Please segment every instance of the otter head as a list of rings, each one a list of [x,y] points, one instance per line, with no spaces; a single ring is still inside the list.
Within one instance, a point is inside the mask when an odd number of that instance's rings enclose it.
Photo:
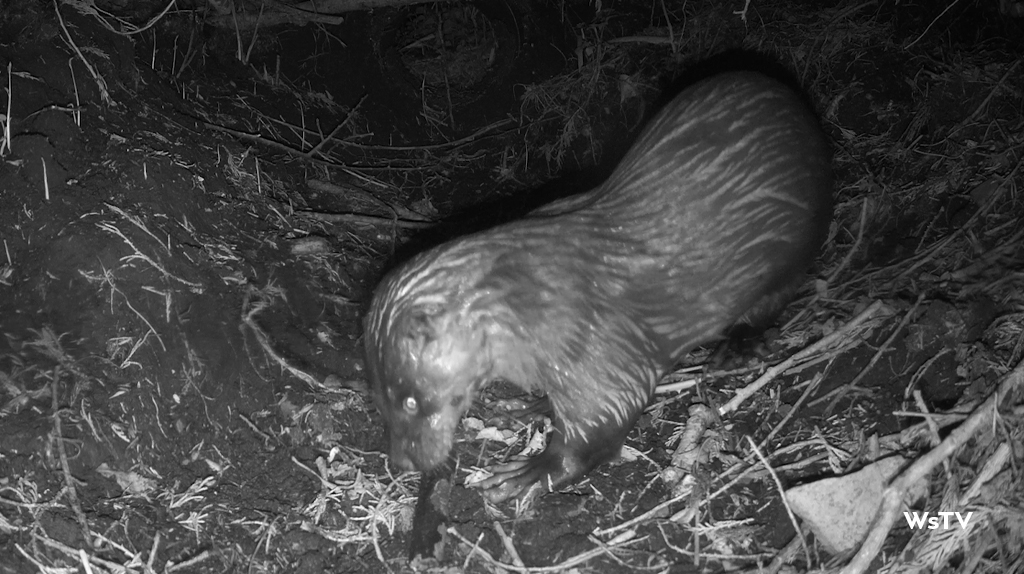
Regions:
[[[465,320],[458,312],[442,304],[373,307],[368,317],[365,341],[368,373],[379,411],[384,417],[389,436],[391,460],[403,469],[431,470],[445,461],[453,445],[455,429],[489,375],[485,334]]]

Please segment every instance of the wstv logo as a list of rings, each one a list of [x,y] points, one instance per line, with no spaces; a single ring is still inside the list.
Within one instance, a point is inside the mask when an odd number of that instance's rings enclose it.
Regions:
[[[966,529],[969,522],[974,512],[969,512],[965,514],[958,512],[938,512],[934,513],[924,512],[903,512],[909,526],[912,530],[917,529],[931,529],[929,530],[955,528]],[[951,519],[955,518],[955,522]]]

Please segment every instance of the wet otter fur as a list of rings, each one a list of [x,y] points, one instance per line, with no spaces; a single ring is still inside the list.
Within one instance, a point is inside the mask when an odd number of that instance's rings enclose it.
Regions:
[[[590,192],[547,205],[521,219],[451,241],[421,254],[389,273],[377,288],[364,326],[369,379],[390,435],[392,461],[402,468],[428,470],[444,462],[452,446],[457,424],[483,385],[499,378],[548,395],[556,428],[544,453],[497,467],[495,475],[479,485],[493,502],[521,495],[535,485],[551,490],[576,479],[615,454],[644,409],[658,380],[691,348],[715,339],[733,325],[762,323],[775,316],[819,250],[831,218],[830,151],[817,120],[798,94],[781,82],[751,71],[711,76],[683,91],[655,116],[608,180]]]

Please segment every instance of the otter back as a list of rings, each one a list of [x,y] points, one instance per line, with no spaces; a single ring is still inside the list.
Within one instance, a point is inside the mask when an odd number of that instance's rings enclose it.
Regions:
[[[647,402],[656,383],[681,355],[740,321],[760,321],[777,311],[817,253],[831,219],[831,184],[829,147],[814,116],[796,92],[764,75],[746,72],[714,76],[684,90],[650,122],[610,178],[593,191],[544,206],[525,218],[450,242],[421,254],[390,273],[377,288],[364,326],[368,373],[390,435],[392,460],[404,468],[430,469],[445,461],[459,420],[483,384],[498,377],[549,395],[556,429],[545,452],[531,459],[504,465],[481,486],[492,501],[516,496],[532,485],[557,488],[615,454]]]

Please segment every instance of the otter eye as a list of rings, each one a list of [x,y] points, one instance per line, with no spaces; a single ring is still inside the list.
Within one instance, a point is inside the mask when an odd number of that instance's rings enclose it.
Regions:
[[[406,398],[403,402],[403,407],[405,411],[409,414],[416,414],[418,410],[418,403],[415,398],[410,396]]]

